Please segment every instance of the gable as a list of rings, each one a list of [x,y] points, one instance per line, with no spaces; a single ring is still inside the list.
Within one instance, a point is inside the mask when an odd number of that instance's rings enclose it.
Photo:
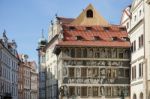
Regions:
[[[83,11],[71,24],[72,25],[103,25],[101,26],[109,25],[109,24],[96,10],[90,3],[89,6],[84,10]]]

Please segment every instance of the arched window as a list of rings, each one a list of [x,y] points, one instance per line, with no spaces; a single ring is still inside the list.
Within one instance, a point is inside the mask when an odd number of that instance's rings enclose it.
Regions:
[[[133,97],[133,99],[137,99],[136,94],[134,94]]]
[[[140,96],[140,98],[138,99],[143,99],[143,93],[141,91]]]
[[[90,8],[89,11],[88,9],[86,15],[87,17],[88,18],[93,18],[93,12]]]

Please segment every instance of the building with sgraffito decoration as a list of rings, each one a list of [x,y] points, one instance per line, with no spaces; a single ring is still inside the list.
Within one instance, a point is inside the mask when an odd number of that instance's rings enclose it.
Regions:
[[[122,97],[129,99],[130,93],[130,43],[127,32],[125,27],[118,25],[113,25],[108,22],[98,13],[94,7],[90,4],[78,17],[74,19],[71,23],[62,25],[62,30],[59,34],[59,38],[58,43],[55,47],[54,52],[57,56],[58,60],[57,61],[58,86],[59,92],[59,99],[66,99],[70,98],[77,99],[86,99],[84,98],[93,99],[119,99]]]

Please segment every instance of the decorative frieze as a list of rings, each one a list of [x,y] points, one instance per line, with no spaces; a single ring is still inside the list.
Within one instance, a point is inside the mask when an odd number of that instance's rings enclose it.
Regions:
[[[130,92],[129,91],[129,86],[75,86],[77,87],[73,86],[67,86],[69,87],[65,87],[65,91],[62,93],[64,93],[63,95],[65,96],[70,95],[68,96],[73,96],[75,95],[83,97],[100,97],[104,96],[109,98],[110,97],[116,97],[121,96],[121,91],[122,91],[126,92],[125,96],[128,96]]]
[[[117,48],[63,48],[62,54],[63,52],[63,57],[79,58],[115,58],[124,59],[128,59],[130,56],[129,49]]]
[[[113,61],[105,60],[65,60],[64,62],[64,66],[107,66],[105,67],[110,66],[115,67],[116,66],[125,67],[129,67],[130,64],[129,61],[115,61],[111,60]]]

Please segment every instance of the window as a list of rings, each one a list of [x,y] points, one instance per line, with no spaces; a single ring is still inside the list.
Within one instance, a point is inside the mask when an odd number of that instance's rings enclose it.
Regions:
[[[145,45],[144,44],[144,41],[143,34],[141,36],[141,46]]]
[[[75,27],[71,26],[70,25],[69,30],[75,30]]]
[[[81,77],[86,77],[87,75],[87,69],[85,68],[81,68]]]
[[[112,41],[117,41],[118,38],[116,37],[112,37]]]
[[[87,48],[83,49],[83,58],[86,58],[87,56],[87,49],[85,49]]]
[[[70,96],[76,95],[75,94],[75,87],[70,86],[69,88],[69,92]]]
[[[94,77],[98,77],[99,73],[99,71],[98,73],[99,68],[93,68],[93,71],[92,76]]]
[[[136,51],[136,41],[134,41],[134,45],[133,48],[134,46],[134,51]]]
[[[94,40],[97,41],[102,39],[98,36],[94,36]]]
[[[126,29],[127,28],[123,27],[118,28],[122,31],[126,31]]]
[[[69,49],[65,49],[64,52],[64,56],[67,57],[71,54],[70,53]]]
[[[129,21],[126,25],[127,30],[129,27]]]
[[[71,57],[73,57],[74,59],[75,55],[75,49],[73,47],[71,50]]]
[[[92,27],[86,27],[87,32],[88,31],[91,31],[92,29]]]
[[[81,48],[77,48],[76,51],[76,56],[77,58],[81,58],[81,53],[82,55]]]
[[[141,91],[140,96],[140,98],[138,99],[143,99],[143,93]]]
[[[136,41],[133,41],[132,43],[132,47],[131,48],[132,52],[135,52],[136,50]]]
[[[69,77],[74,77],[74,68],[69,68]]]
[[[133,97],[133,99],[137,99],[136,94],[134,94]]]
[[[132,80],[135,80],[136,78],[136,66],[132,67]]]
[[[90,8],[89,11],[88,9],[86,15],[87,17],[88,18],[93,18],[93,12]]]
[[[143,33],[139,38],[139,48],[140,48],[144,45],[143,41],[144,43],[143,38]]]
[[[105,89],[107,93],[107,96],[110,96],[111,94],[111,87],[106,87],[106,89]]]
[[[129,41],[131,40],[127,37],[122,37],[122,40],[125,41]]]
[[[140,63],[139,66],[139,77],[143,77],[143,63]]]
[[[139,14],[140,17],[142,13],[142,12],[140,9]]]
[[[98,87],[93,87],[93,96],[98,96]]]
[[[134,19],[135,22],[137,18],[135,14]]]
[[[125,69],[125,77],[129,77],[130,75],[129,69]]]
[[[88,96],[92,96],[92,87],[88,87]]]
[[[108,27],[103,27],[104,31],[106,31],[106,32],[110,30],[110,28]]]
[[[76,36],[76,39],[78,40],[82,40],[84,39],[80,36]]]
[[[81,96],[87,96],[87,87],[81,87]]]
[[[46,62],[45,61],[45,56],[41,56],[42,59],[41,60],[42,63]]]
[[[120,52],[119,54],[119,58],[123,58],[123,53]]]

